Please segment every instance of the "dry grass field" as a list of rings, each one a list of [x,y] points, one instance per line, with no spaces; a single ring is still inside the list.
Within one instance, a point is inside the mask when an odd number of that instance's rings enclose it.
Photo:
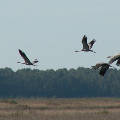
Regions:
[[[80,99],[0,99],[0,120],[120,120],[120,99],[116,98],[93,98],[87,99],[84,98]]]

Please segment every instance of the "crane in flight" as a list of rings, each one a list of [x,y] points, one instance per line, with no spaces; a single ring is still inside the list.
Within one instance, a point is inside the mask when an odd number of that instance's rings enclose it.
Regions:
[[[84,35],[82,39],[83,49],[79,51],[77,50],[74,52],[82,52],[80,51],[90,52],[88,51],[96,53],[96,52],[90,49],[94,46],[92,45],[97,41],[94,39],[88,43],[87,42],[87,37]]]
[[[113,56],[109,56],[106,58],[110,58],[109,62],[107,63],[111,64],[116,61],[117,61],[116,64],[118,66],[120,66],[120,53],[118,54]]]
[[[23,51],[19,49],[19,51],[18,49],[19,53],[24,60],[24,63],[18,62],[16,63],[19,63],[27,65],[31,65],[35,66],[35,63],[38,63],[38,60],[36,59],[32,62],[31,62]]]
[[[99,74],[102,76],[104,76],[106,72],[109,68],[109,67],[113,67],[109,64],[107,63],[102,62],[104,63],[98,63],[94,66],[91,67],[96,70],[99,69]]]
[[[112,64],[112,63],[116,61],[117,61],[116,65],[119,66],[120,66],[120,52],[119,54],[112,56],[110,56],[106,57],[111,59],[107,62],[109,63],[98,63],[94,66],[91,67],[95,69],[95,70],[97,69],[101,70],[99,72],[100,75],[104,76],[104,75],[109,68],[110,67],[114,67],[110,65]]]

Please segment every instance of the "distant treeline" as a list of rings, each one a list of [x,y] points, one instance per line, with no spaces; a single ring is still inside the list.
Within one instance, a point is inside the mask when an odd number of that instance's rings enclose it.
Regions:
[[[36,69],[34,70],[29,69],[25,69],[17,70],[15,73],[12,69],[8,68],[0,69],[0,97],[4,97],[2,98],[9,97],[44,97],[69,98],[76,97],[74,98],[81,97],[120,97],[120,71],[115,69],[109,69],[105,75],[104,77],[100,76],[97,71],[96,71],[92,69],[79,67],[78,69],[74,69],[66,70],[68,69],[48,70],[44,71]]]

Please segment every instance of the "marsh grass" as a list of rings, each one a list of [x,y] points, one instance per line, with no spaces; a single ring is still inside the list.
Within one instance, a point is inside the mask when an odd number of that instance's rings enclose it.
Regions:
[[[0,102],[3,103],[16,104],[17,104],[17,101],[13,99],[1,99]]]
[[[59,99],[53,98],[55,99],[14,99],[14,101],[13,103],[13,99],[4,99],[6,100],[1,99],[0,102],[0,120],[109,120],[119,120],[120,116],[120,99],[107,98],[103,98],[79,99]]]

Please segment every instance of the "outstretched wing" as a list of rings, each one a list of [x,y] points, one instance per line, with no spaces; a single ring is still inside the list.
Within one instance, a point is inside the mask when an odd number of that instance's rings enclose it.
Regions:
[[[23,51],[19,49],[19,52],[23,59],[24,59],[25,63],[31,63],[27,56],[26,55]]]
[[[87,37],[84,35],[82,39],[83,49],[89,50],[89,47],[87,43]]]
[[[101,68],[99,74],[103,76],[104,76],[104,75],[109,68],[109,64],[104,64]]]
[[[94,69],[95,69],[95,70],[100,68],[104,63],[98,63],[94,66],[90,66]]]
[[[94,38],[89,44],[88,42],[89,49],[91,49],[93,45],[96,41]]]
[[[116,65],[119,66],[120,66],[120,59],[118,59]]]
[[[111,64],[115,61],[119,59],[120,59],[120,54],[116,55],[112,57],[111,58],[108,63]],[[118,62],[119,64],[119,61]]]

